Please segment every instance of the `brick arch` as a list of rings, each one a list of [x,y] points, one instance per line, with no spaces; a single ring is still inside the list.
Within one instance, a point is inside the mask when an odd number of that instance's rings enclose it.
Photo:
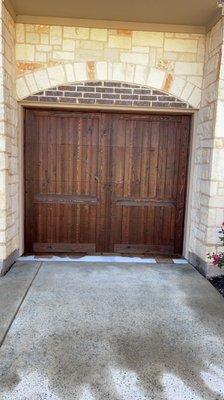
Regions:
[[[18,100],[22,100],[34,94],[47,89],[53,88],[59,85],[65,85],[77,82],[98,81],[117,81],[129,84],[135,84],[151,88],[163,92],[189,104],[192,108],[199,108],[201,97],[201,90],[192,83],[183,78],[177,77],[166,71],[155,68],[150,68],[139,65],[120,63],[111,63],[103,61],[101,62],[87,62],[67,63],[33,71],[21,77],[17,78],[16,84]]]
[[[177,109],[185,109],[190,108],[189,104],[163,92],[145,86],[133,84],[129,84],[115,81],[110,81],[89,81],[66,84],[59,85],[53,88],[43,90],[28,97],[25,100],[29,102],[43,103],[83,105],[107,106],[132,107]]]

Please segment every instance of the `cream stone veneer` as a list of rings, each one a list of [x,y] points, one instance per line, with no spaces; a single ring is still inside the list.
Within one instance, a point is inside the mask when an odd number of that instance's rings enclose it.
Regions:
[[[16,39],[15,52],[17,67],[17,95],[20,100],[41,90],[62,84],[91,80],[112,80],[149,86],[155,89],[161,90],[173,95],[188,103],[194,108],[198,108],[200,103],[204,60],[205,38],[204,34],[186,34],[103,29],[21,24],[16,24]]]
[[[192,152],[193,157],[192,172],[192,187],[190,209],[189,251],[193,253],[192,262],[200,265],[200,259],[206,260],[206,253],[216,250],[224,251],[222,247],[217,245],[219,242],[218,228],[224,220],[224,28],[224,19],[221,19],[216,25],[208,34],[206,40],[206,47],[201,106],[197,116],[197,121],[195,125],[194,146]]]
[[[185,236],[184,255],[207,274],[207,252],[214,249],[218,240],[218,228],[224,217],[224,44],[223,19],[206,35],[200,34],[186,34],[103,29],[21,24],[16,25],[0,1],[0,129],[0,271],[5,269],[5,261],[9,255],[17,251],[21,254],[23,250],[21,228],[23,224],[22,207],[20,207],[18,193],[22,193],[22,188],[18,188],[18,181],[22,187],[23,176],[18,167],[22,162],[22,156],[19,152],[19,143],[22,150],[22,130],[19,126],[20,105],[18,101],[38,92],[55,86],[83,81],[101,81],[112,80],[154,88],[175,96],[195,108],[189,171],[189,180]]]
[[[4,262],[19,246],[18,222],[19,218],[18,207],[18,181],[19,177],[18,158],[18,104],[16,99],[15,80],[15,61],[14,57],[15,27],[15,23],[4,6],[0,2],[0,93],[0,273]]]

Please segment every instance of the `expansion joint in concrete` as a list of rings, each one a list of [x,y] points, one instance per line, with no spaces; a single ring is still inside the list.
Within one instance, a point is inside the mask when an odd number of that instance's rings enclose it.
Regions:
[[[27,295],[41,268],[43,263],[41,261],[38,267],[36,272],[35,272],[34,276],[31,281],[26,290],[13,316],[8,326],[7,330],[6,330],[2,339],[0,342],[0,347],[2,346],[12,325],[23,303]]]

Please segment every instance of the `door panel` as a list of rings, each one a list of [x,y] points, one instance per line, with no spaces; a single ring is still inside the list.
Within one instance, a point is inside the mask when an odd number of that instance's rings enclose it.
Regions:
[[[112,217],[110,250],[115,252],[134,253],[182,253],[182,248],[185,198],[188,151],[189,129],[189,117],[175,116],[142,116],[118,115],[113,118],[113,129],[111,151],[112,184],[111,203],[111,211]]]
[[[124,114],[26,110],[25,139],[25,248],[27,252],[85,252],[89,253],[100,252],[137,253],[182,253],[182,247],[187,168],[190,116],[139,115]]]
[[[29,110],[26,114],[26,140],[25,149],[26,169],[25,174],[26,196],[26,251],[57,251],[82,251],[92,252],[104,250],[103,245],[99,240],[101,234],[100,230],[102,225],[101,219],[105,220],[106,212],[105,191],[103,187],[105,183],[105,172],[108,163],[106,158],[100,149],[105,147],[106,134],[100,130],[100,115],[94,114],[67,113]]]

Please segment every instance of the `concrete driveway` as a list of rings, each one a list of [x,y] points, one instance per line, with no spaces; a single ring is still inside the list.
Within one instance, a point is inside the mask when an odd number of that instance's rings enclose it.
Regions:
[[[0,316],[2,321],[0,334],[2,342],[0,354],[0,400],[6,400],[75,400],[161,400],[213,400],[224,399],[224,301],[217,291],[189,265],[97,264],[59,263],[18,263],[0,282],[0,289],[2,301]]]

